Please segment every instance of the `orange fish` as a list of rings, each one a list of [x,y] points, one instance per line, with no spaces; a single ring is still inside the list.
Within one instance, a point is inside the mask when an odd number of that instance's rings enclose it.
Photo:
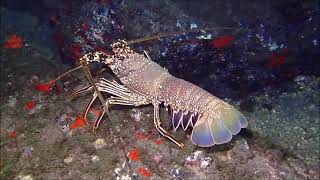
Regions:
[[[128,155],[130,159],[134,161],[138,161],[140,158],[140,153],[138,149],[132,149],[132,150],[128,152]]]
[[[79,116],[79,117],[75,119],[75,121],[71,124],[70,128],[71,130],[77,128],[81,128],[85,126],[86,124],[86,120],[81,116]]]
[[[19,49],[23,47],[23,39],[14,34],[11,38],[7,40],[3,47],[7,49]]]
[[[34,86],[35,89],[41,92],[47,92],[45,93],[51,92],[55,85],[56,85],[56,81],[51,81],[53,82],[45,83],[41,83]]]
[[[26,107],[28,110],[31,110],[36,106],[36,102],[34,100],[30,100],[32,101],[27,102]]]
[[[223,48],[229,45],[234,41],[235,37],[236,36],[230,35],[226,36],[222,36],[215,39],[210,42],[209,45],[215,48]]]
[[[141,167],[138,169],[138,173],[143,176],[146,177],[150,177],[151,176],[151,172],[146,168]]]

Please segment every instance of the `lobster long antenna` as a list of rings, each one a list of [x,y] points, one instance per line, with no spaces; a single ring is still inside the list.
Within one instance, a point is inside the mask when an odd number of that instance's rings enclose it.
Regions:
[[[48,84],[58,80],[68,74],[72,72],[81,68],[83,66],[79,66],[77,67],[72,69],[64,73],[53,80],[52,80],[45,84]]]
[[[145,37],[129,41],[127,41],[127,44],[133,44],[148,41],[156,39],[159,39],[164,37],[180,35],[182,34],[194,32],[206,31],[217,30],[217,29],[228,30],[234,29],[239,30],[239,28],[225,27],[218,27],[214,28],[210,28],[198,29],[193,29],[185,31],[181,31],[170,33],[162,33],[155,35],[147,37]]]

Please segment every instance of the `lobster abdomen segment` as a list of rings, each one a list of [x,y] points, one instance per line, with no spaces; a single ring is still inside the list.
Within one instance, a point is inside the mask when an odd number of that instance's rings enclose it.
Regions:
[[[164,103],[169,105],[172,109],[176,110],[187,111],[194,113],[199,113],[203,112],[206,108],[206,106],[209,102],[214,100],[212,95],[208,92],[193,84],[182,79],[176,78],[172,76],[171,76],[167,78],[161,83],[161,87],[159,90],[159,101],[164,102]]]

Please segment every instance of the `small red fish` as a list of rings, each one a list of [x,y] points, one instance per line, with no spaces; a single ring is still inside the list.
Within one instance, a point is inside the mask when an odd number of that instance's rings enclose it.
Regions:
[[[48,83],[44,83],[36,84],[34,87],[35,89],[41,92],[43,92],[48,93],[52,91],[56,84],[56,81],[53,81]]]
[[[215,48],[223,48],[229,45],[234,41],[235,37],[236,36],[230,35],[226,36],[223,36],[216,38],[210,42],[209,41],[209,45]]]
[[[151,175],[151,173],[147,168],[141,167],[139,168],[138,169],[138,173],[143,176],[146,177],[150,177]]]
[[[17,36],[18,35],[13,34],[11,38],[7,40],[3,47],[7,49],[19,49],[23,47],[23,40],[22,38]]]
[[[26,103],[26,108],[29,110],[31,110],[35,108],[36,104],[37,103],[33,100],[30,101]]]
[[[136,161],[140,160],[140,153],[138,149],[132,149],[132,150],[128,152],[128,156],[131,160]]]
[[[81,116],[79,116],[79,117],[75,119],[75,121],[71,124],[70,128],[71,130],[77,128],[81,128],[85,126],[86,124],[86,120]]]
[[[17,134],[15,130],[11,131],[8,133],[8,136],[12,138],[16,138]]]
[[[284,52],[272,52],[271,56],[268,61],[267,63],[267,67],[270,68],[274,68],[272,67],[278,66],[278,67],[284,64],[285,63],[286,63],[288,56],[288,49],[286,48],[282,51]]]
[[[81,25],[83,29],[84,31],[85,29],[85,31],[89,29],[89,26],[87,22],[82,23]]]

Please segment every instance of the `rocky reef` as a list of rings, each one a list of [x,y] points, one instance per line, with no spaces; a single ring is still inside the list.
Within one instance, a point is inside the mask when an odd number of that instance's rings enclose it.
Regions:
[[[18,4],[15,0],[5,1],[1,6],[1,78],[0,85],[1,99],[0,110],[1,114],[0,141],[1,154],[0,179],[263,179],[319,179],[320,113],[320,83],[319,44],[319,5],[313,2],[287,1],[276,2],[246,1],[237,2],[187,1],[136,1],[128,0],[62,1],[40,0],[37,5],[26,2]],[[245,115],[249,122],[248,128],[241,131],[230,143],[206,148],[197,147],[191,143],[189,137],[190,133],[179,130],[171,133],[180,141],[186,144],[185,148],[181,149],[158,133],[153,124],[153,108],[149,106],[141,107],[114,106],[111,110],[111,120],[105,117],[96,133],[92,133],[91,125],[101,112],[97,103],[89,110],[88,124],[80,117],[92,95],[89,94],[70,99],[71,92],[89,84],[82,71],[77,71],[51,84],[46,83],[78,64],[79,57],[88,52],[97,51],[111,53],[110,44],[118,39],[129,40],[156,35],[160,33],[168,36],[134,44],[132,48],[137,52],[147,51],[152,59],[164,67],[175,76],[190,81],[235,106]],[[100,66],[92,66],[92,73],[96,81],[99,77],[114,78],[110,71],[98,72]],[[161,119],[165,128],[171,130],[170,114],[162,107]],[[205,31],[193,30],[211,28]]]

